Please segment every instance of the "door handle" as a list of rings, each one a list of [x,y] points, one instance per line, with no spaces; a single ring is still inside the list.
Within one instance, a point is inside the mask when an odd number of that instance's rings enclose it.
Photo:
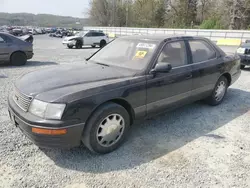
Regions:
[[[192,78],[192,74],[190,74],[186,76],[186,79],[188,79]]]
[[[223,65],[221,64],[219,65],[217,65],[218,70],[219,69],[223,68]]]

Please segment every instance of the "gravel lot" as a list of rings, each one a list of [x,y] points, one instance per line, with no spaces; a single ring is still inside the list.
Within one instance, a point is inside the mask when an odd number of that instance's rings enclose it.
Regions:
[[[4,188],[13,187],[31,187],[74,188],[79,187],[83,188],[94,187],[160,187],[250,187],[250,73],[250,69],[243,70],[239,80],[230,88],[223,104],[217,107],[211,107],[199,102],[181,108],[135,125],[132,127],[131,134],[127,142],[119,149],[112,153],[100,156],[91,154],[88,150],[83,147],[67,150],[41,150],[30,142],[22,133],[11,124],[7,111],[7,96],[12,87],[15,80],[20,76],[28,72],[46,67],[58,66],[61,64],[82,62],[85,58],[96,50],[88,48],[78,50],[74,49],[70,50],[61,45],[61,39],[50,39],[46,36],[36,36],[34,46],[35,57],[25,66],[19,67],[0,66],[0,89],[1,93],[0,102],[0,186]],[[233,52],[234,48],[222,48],[229,52]]]

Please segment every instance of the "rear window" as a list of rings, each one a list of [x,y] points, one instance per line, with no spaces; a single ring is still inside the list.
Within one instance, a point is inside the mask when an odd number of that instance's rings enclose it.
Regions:
[[[0,35],[0,43],[11,43],[12,41],[9,37],[4,35]]]
[[[202,40],[193,40],[189,41],[189,42],[192,54],[193,59],[193,63],[197,63],[210,60],[216,58],[216,51],[206,42]]]
[[[4,39],[0,36],[0,44],[3,43],[5,43]]]

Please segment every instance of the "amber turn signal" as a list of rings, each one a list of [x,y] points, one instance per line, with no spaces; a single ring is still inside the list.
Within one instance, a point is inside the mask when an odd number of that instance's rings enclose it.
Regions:
[[[32,132],[37,134],[50,135],[62,135],[67,133],[67,130],[65,129],[58,129],[54,130],[50,129],[34,128],[32,128]]]

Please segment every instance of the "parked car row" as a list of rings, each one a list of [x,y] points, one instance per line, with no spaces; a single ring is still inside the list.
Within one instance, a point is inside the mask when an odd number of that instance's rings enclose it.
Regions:
[[[15,36],[21,36],[30,34],[34,35],[43,34],[47,33],[44,31],[46,30],[42,28],[38,28],[22,27],[6,27],[1,29],[0,30],[0,31],[11,34]]]
[[[22,26],[4,26],[0,27],[0,32],[6,32],[11,34],[15,36],[21,36],[29,34],[36,35],[46,34],[55,33],[62,33],[62,36],[70,36],[74,34],[74,33],[79,31],[78,29],[72,28],[67,28],[49,27],[51,28],[40,27]]]
[[[52,32],[48,35],[51,37],[64,38],[62,37],[69,36],[73,36],[74,35],[74,31],[70,30],[57,30],[56,32]]]
[[[103,47],[81,64],[75,64],[61,65],[29,73],[16,81],[14,90],[9,96],[8,101],[10,118],[15,126],[21,129],[24,134],[33,142],[40,147],[67,148],[78,146],[82,143],[93,152],[102,154],[114,151],[120,146],[128,136],[132,124],[137,120],[146,118],[198,100],[204,100],[209,104],[215,106],[221,104],[229,88],[240,76],[240,58],[236,55],[227,55],[217,46],[209,40],[201,37],[193,37],[181,36],[177,37],[161,36],[130,36],[118,38],[108,44],[108,38],[102,31],[89,31],[73,37],[67,37],[62,42],[70,48],[73,47],[80,48],[84,45],[99,46]],[[24,51],[30,51],[29,47]]]

